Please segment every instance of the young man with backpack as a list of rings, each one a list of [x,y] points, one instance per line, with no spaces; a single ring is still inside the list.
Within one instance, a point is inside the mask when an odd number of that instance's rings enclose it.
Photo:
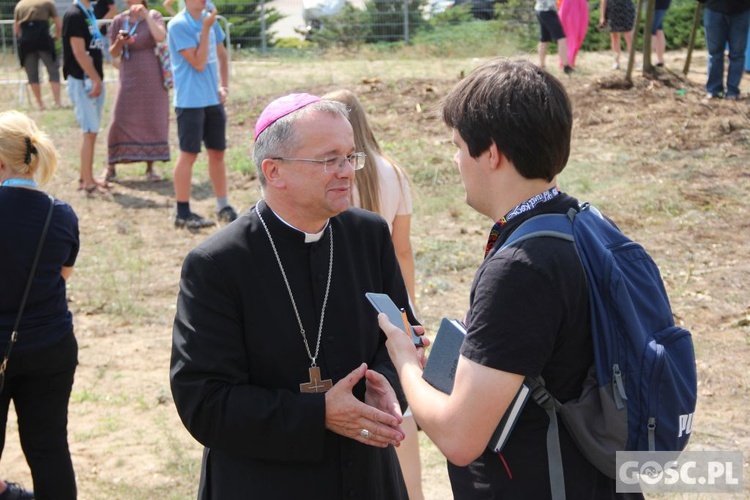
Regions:
[[[580,207],[578,200],[558,190],[557,175],[564,169],[570,152],[572,117],[570,101],[560,81],[530,62],[494,59],[480,66],[450,92],[443,104],[443,119],[453,131],[455,158],[471,208],[493,220],[482,264],[477,271],[471,288],[470,305],[465,321],[467,333],[460,352],[452,392],[445,395],[424,381],[419,359],[408,337],[381,315],[379,324],[388,337],[388,348],[417,422],[447,458],[454,498],[556,498],[587,499],[624,498],[615,492],[615,480],[602,473],[577,447],[566,427],[557,420],[563,477],[550,476],[548,460],[548,414],[538,405],[527,401],[503,449],[498,454],[487,448],[493,433],[524,381],[541,376],[549,392],[561,403],[577,399],[594,359],[587,276],[572,241],[554,237],[533,237],[502,249],[503,242],[525,221],[542,214],[565,214]]]

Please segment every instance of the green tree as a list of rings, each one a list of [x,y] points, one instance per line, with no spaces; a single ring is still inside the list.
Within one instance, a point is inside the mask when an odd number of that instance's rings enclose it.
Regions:
[[[262,43],[261,36],[261,0],[247,0],[239,2],[235,0],[216,0],[215,4],[220,15],[226,18],[231,24],[230,32],[232,44],[243,48],[260,47]],[[273,24],[285,17],[274,7],[268,6],[273,1],[265,1],[265,25],[268,32]],[[270,38],[267,42],[269,46],[274,44]]]

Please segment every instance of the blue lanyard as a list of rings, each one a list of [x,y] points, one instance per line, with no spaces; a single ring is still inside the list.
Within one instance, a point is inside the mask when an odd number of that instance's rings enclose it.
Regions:
[[[129,16],[126,16],[124,23],[124,31],[128,32],[128,36],[133,36],[140,21],[136,21],[131,29],[130,26]],[[129,53],[129,48],[126,44],[123,47],[123,57],[128,60],[130,56]],[[103,0],[98,0],[101,1]]]
[[[86,23],[88,26],[89,32],[95,40],[103,39],[103,36],[98,28],[96,16],[94,14],[93,9],[89,8],[85,8],[78,0],[74,0],[74,4],[85,14],[87,18]]]
[[[124,25],[125,31],[127,31],[129,36],[133,36],[140,21],[136,21],[132,28],[130,28],[130,25],[129,16],[125,18],[125,22]]]
[[[37,184],[33,179],[15,178],[11,178],[2,182],[0,186],[5,187],[9,187],[20,186],[36,188]]]

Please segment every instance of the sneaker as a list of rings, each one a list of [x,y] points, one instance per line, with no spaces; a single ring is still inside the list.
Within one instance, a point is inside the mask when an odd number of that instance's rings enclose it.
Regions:
[[[175,228],[180,228],[197,229],[214,226],[216,222],[210,219],[203,218],[203,217],[195,213],[191,213],[187,218],[182,218],[175,214],[174,220]]]
[[[740,98],[739,95],[735,94],[729,94],[724,97],[725,100],[737,100]]]
[[[620,69],[620,65],[618,61],[616,61],[612,63],[612,69],[614,70],[618,70]]]
[[[34,500],[34,493],[26,490],[19,485],[15,483],[10,482],[6,482],[6,489],[0,496],[0,500]]]
[[[563,70],[566,75],[570,75],[571,74],[575,71],[574,68],[569,65],[565,65],[563,68]]]
[[[665,66],[666,65],[662,62],[658,62],[654,65],[657,67],[661,67],[660,68]]]
[[[225,223],[229,223],[237,219],[238,216],[236,211],[229,205],[216,212],[217,217],[220,221]]]

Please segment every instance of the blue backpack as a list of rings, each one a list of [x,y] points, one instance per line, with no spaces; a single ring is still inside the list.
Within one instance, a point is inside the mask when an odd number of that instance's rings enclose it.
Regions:
[[[516,244],[529,238],[544,236],[560,238],[574,242],[588,281],[594,353],[594,361],[579,398],[561,404],[547,391],[541,378],[527,379],[534,400],[547,411],[550,418],[547,439],[550,476],[553,497],[564,498],[564,483],[557,425],[557,413],[581,451],[603,474],[615,479],[615,451],[682,451],[690,436],[697,395],[697,379],[694,350],[690,333],[675,324],[668,297],[657,266],[642,246],[629,239],[594,207],[584,204],[566,214],[544,214],[525,221],[511,235],[502,248]]]

